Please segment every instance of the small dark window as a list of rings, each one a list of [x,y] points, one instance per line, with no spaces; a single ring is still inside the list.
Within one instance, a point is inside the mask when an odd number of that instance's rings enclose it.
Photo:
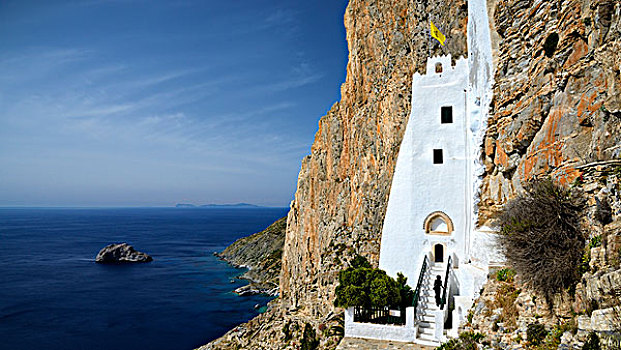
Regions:
[[[435,72],[438,73],[442,73],[443,69],[442,64],[440,63],[436,63],[435,68]]]
[[[436,164],[443,164],[443,150],[441,149],[434,149],[433,152],[433,163]]]
[[[452,110],[452,106],[444,106],[446,107],[441,107],[441,122],[442,124],[453,123],[453,117]]]

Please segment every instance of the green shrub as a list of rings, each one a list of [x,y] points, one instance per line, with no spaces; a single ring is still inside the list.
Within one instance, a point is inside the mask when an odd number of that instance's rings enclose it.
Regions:
[[[402,274],[399,282],[387,275],[385,271],[378,269],[370,268],[370,264],[363,258],[358,256],[353,259],[349,268],[339,273],[339,284],[336,288],[336,293],[335,306],[346,308],[349,307],[371,307],[402,306],[402,295],[408,297],[412,289],[404,284],[407,280]]]
[[[316,336],[316,333],[313,327],[308,323],[306,323],[306,324],[303,331],[303,337],[301,341],[301,345],[300,349],[303,350],[313,350],[317,349],[319,345],[319,341]]]
[[[537,346],[536,350],[557,350],[560,344],[562,335],[566,331],[570,329],[569,323],[562,325],[558,325],[552,328],[546,335],[541,344]]]
[[[589,249],[593,248],[600,247],[602,242],[602,238],[601,235],[599,235],[592,238],[591,239],[588,246]]]
[[[351,267],[356,268],[371,268],[371,266],[367,259],[364,257],[360,255],[356,255],[352,260],[350,263]]]
[[[540,344],[545,338],[547,334],[547,332],[544,325],[537,323],[533,323],[528,325],[527,330],[527,339],[530,344],[534,346],[536,346]]]
[[[513,269],[507,268],[503,268],[496,273],[496,277],[497,281],[506,282],[512,283],[516,274],[516,273]]]
[[[462,332],[458,338],[449,340],[449,341],[442,344],[435,350],[478,350],[478,344],[486,337],[482,334],[477,332]]]
[[[581,275],[591,270],[590,264],[591,258],[591,248],[593,248],[601,246],[601,236],[595,236],[590,240],[588,245],[584,249],[583,255],[582,255],[580,263],[578,267],[578,270]]]
[[[588,336],[587,339],[582,348],[582,350],[601,350],[601,348],[600,341],[598,336],[595,332],[591,332]]]
[[[471,308],[468,313],[466,318],[467,318],[468,323],[471,324],[472,324],[473,319],[474,315],[474,312]]]
[[[400,305],[401,301],[399,286],[395,280],[387,275],[384,270],[372,269],[369,275],[370,287],[368,292],[371,305],[376,307]]]
[[[539,179],[526,184],[524,193],[507,203],[497,222],[500,228],[498,239],[501,248],[509,263],[521,277],[524,282],[536,291],[541,292],[549,302],[553,295],[575,285],[580,278],[579,268],[584,249],[585,236],[581,229],[579,216],[585,202],[574,192],[558,185],[549,179]]]
[[[412,305],[414,296],[414,292],[411,287],[407,285],[407,278],[401,273],[397,273],[397,284],[399,289],[401,301],[401,306],[405,308]]]
[[[463,349],[460,347],[460,343],[458,339],[450,339],[450,340],[446,342],[441,344],[440,346],[436,347],[436,350],[458,350]]]

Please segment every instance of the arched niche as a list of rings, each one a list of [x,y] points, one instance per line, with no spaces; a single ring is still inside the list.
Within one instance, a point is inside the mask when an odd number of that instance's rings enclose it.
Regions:
[[[454,227],[452,221],[449,216],[439,210],[428,215],[424,222],[424,227],[425,233],[430,234],[449,235],[453,233]]]

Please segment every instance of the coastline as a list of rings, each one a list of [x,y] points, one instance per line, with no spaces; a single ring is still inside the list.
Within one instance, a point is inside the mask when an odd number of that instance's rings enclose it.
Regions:
[[[248,270],[236,278],[245,280],[249,282],[247,285],[235,289],[234,292],[240,296],[244,296],[262,294],[269,296],[275,297],[279,295],[279,278],[281,263],[282,251],[286,229],[286,216],[277,220],[262,231],[258,232],[246,237],[241,238],[237,240],[220,252],[214,252],[214,255],[236,268],[244,268]]]

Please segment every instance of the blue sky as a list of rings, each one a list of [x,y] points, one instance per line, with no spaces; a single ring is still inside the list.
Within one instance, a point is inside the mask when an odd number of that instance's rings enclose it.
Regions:
[[[0,4],[0,206],[166,206],[181,202],[201,204],[245,202],[285,207],[293,197],[302,157],[309,153],[319,118],[340,98],[340,84],[344,81],[347,57],[343,17],[346,0],[298,1],[267,1],[263,0],[227,1],[84,0],[56,1],[4,0]]]

